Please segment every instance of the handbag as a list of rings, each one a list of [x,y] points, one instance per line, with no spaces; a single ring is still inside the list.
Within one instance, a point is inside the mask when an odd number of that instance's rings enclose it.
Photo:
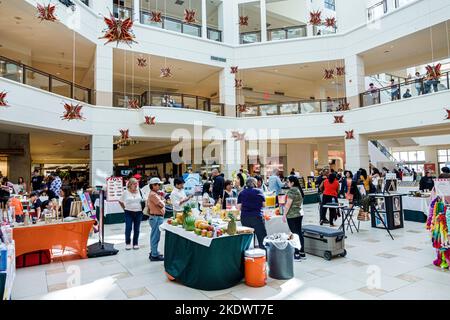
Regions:
[[[149,209],[148,209],[146,201],[143,198],[141,190],[140,189],[141,199],[142,197],[141,204],[143,214],[142,217],[142,221],[146,221],[150,218],[149,213]]]

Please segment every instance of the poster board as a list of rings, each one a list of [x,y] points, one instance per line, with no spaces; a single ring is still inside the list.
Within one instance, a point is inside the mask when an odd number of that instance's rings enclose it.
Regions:
[[[93,206],[88,193],[83,193],[82,191],[78,191],[77,193],[79,197],[82,204],[82,208],[85,213],[91,213],[93,210]]]
[[[106,200],[109,201],[118,201],[121,199],[123,192],[123,178],[121,177],[110,177],[106,179],[107,189],[107,195]]]
[[[195,189],[197,186],[201,186],[201,183],[200,174],[196,173],[185,173],[187,174],[183,174],[183,180],[185,181],[184,188],[186,195],[194,194],[195,193]]]
[[[450,204],[450,179],[434,179],[434,193],[436,196],[440,196],[447,204]]]

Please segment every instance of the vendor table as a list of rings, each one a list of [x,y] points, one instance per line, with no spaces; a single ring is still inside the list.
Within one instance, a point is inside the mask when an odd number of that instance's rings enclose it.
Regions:
[[[188,232],[178,227],[174,227],[165,223],[160,228],[165,231],[164,264],[166,272],[176,280],[189,287],[202,290],[220,290],[232,287],[239,283],[244,278],[244,252],[249,248],[253,238],[253,234],[241,234],[233,236],[225,236],[211,239],[198,236],[192,232]]]
[[[40,224],[25,226],[17,226],[13,228],[13,238],[15,242],[16,257],[23,255],[23,254],[41,250],[50,250],[54,248],[62,249],[69,248],[79,254],[81,258],[87,258],[87,243],[90,232],[94,224],[94,220],[89,219],[89,220],[70,222],[65,222],[49,224]]]
[[[108,225],[111,224],[120,224],[125,222],[124,210],[123,209],[120,205],[118,201],[104,201],[104,213],[105,215],[104,220],[104,224]],[[97,198],[94,205],[96,208],[97,219],[99,219],[99,201]]]
[[[318,192],[311,192],[305,191],[304,193],[305,195],[303,200],[303,204],[310,204],[319,203],[320,199]]]
[[[430,204],[431,202],[431,197],[421,198],[423,197],[418,197],[404,196],[403,201],[404,219],[407,221],[420,222],[424,223],[426,222]]]

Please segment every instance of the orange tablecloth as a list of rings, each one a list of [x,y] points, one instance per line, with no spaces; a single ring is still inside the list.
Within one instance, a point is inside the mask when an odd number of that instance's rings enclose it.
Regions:
[[[13,238],[15,242],[16,257],[34,251],[50,249],[68,249],[77,253],[83,258],[87,258],[87,243],[90,232],[95,220],[87,220],[85,221],[80,221],[54,224],[40,225],[31,225],[24,227],[17,227],[13,228]]]

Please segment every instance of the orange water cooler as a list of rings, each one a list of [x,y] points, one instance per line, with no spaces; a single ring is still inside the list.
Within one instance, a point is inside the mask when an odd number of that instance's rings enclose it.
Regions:
[[[253,287],[262,287],[266,285],[267,276],[266,259],[266,254],[265,250],[259,249],[252,249],[245,251],[245,279],[246,285]]]

